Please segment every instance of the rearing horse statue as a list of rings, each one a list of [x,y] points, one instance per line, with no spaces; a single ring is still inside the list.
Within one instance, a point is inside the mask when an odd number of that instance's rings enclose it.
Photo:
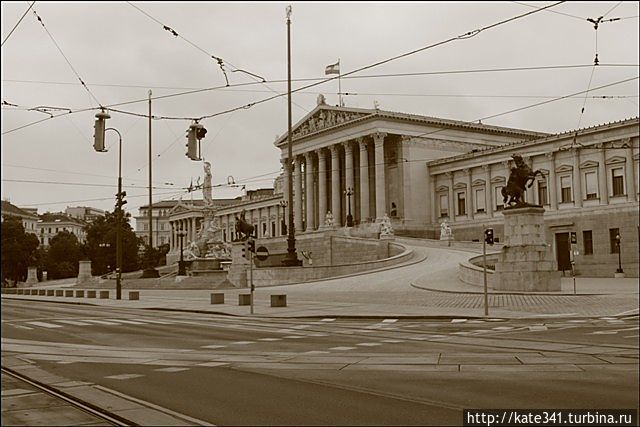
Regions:
[[[241,210],[240,217],[236,216],[235,219],[235,229],[239,236],[239,240],[245,241],[249,237],[253,235],[254,231],[254,226],[246,222],[245,217],[245,210]]]
[[[533,185],[536,175],[543,175],[540,170],[533,171],[523,159],[520,155],[516,154],[512,156],[516,166],[512,168],[506,187],[502,188],[501,193],[503,196],[503,204],[511,206],[522,206],[527,204],[524,201],[524,192]]]

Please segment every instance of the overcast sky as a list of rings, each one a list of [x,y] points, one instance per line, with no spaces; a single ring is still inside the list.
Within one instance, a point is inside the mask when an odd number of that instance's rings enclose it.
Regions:
[[[192,118],[215,114],[286,91],[286,3],[146,3],[142,2],[74,3],[37,2],[16,27],[31,2],[2,2],[2,197],[21,207],[38,207],[39,212],[64,210],[65,206],[91,206],[112,211],[117,182],[117,134],[107,131],[107,154],[93,151],[93,126],[96,107],[141,100],[114,108],[146,116],[150,88],[154,97],[225,85],[225,77],[211,55],[222,59],[230,85],[257,82],[251,75],[233,70],[241,69],[265,78],[269,83],[238,86],[152,100],[152,115],[179,118],[152,120],[154,201],[172,198],[204,172],[201,164],[185,157],[185,132]],[[385,110],[470,121],[628,79],[632,80],[578,96],[482,121],[489,124],[547,132],[560,132],[638,116],[638,2],[567,2],[464,38],[407,56],[352,75],[386,77],[342,78],[345,106],[371,109],[375,100]],[[343,74],[501,21],[552,3],[475,2],[463,3],[292,3],[292,79],[323,79],[325,67],[340,59]],[[212,164],[213,184],[224,184],[230,175],[250,189],[271,186],[280,169],[280,152],[272,145],[276,136],[287,132],[287,97],[283,97],[201,121],[209,131],[203,142],[204,158]],[[108,124],[123,134],[123,179],[128,196],[127,209],[137,215],[139,206],[148,203],[148,118],[111,111]],[[315,108],[318,93],[324,93],[329,104],[338,104],[336,80],[293,94],[293,123]],[[70,109],[72,113],[29,125],[50,115],[33,109],[42,106]],[[239,196],[240,188],[214,188],[214,198]],[[559,67],[540,70],[471,72],[518,67]],[[427,73],[465,70],[461,73],[396,76],[401,73]],[[597,31],[587,18],[604,17]],[[592,67],[597,50],[600,66]],[[294,89],[310,82],[293,82]],[[68,110],[50,110],[55,116]]]

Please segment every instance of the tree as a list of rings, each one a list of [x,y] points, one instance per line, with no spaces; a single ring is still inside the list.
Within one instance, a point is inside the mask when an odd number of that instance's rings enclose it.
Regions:
[[[20,219],[13,217],[7,217],[2,223],[1,231],[2,235],[1,254],[1,274],[3,284],[6,279],[14,280],[14,284],[20,281],[25,281],[27,274],[27,267],[36,265],[36,253],[39,243],[37,236],[31,233],[26,233]]]
[[[104,217],[99,217],[85,228],[86,234],[86,244],[87,256],[92,262],[92,274],[97,275],[101,275],[116,269],[116,251],[117,219],[115,214],[107,212]],[[140,262],[138,254],[138,246],[141,240],[135,234],[129,223],[129,214],[124,219],[122,233],[123,259],[122,272],[128,272],[138,270]]]
[[[85,258],[83,245],[78,240],[75,234],[68,231],[62,231],[55,235],[50,241],[46,264],[49,278],[53,280],[72,277],[78,276],[79,261]]]

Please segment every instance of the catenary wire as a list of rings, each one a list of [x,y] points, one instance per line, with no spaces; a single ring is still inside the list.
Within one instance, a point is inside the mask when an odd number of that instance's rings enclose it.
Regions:
[[[0,45],[0,47],[4,44],[16,29],[21,22],[31,9],[36,2],[37,1],[33,1],[28,8],[21,17],[9,33],[5,38]]]

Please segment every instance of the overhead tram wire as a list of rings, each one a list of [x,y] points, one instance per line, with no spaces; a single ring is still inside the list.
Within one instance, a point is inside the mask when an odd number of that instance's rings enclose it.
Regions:
[[[98,187],[114,187],[114,185],[110,184],[87,183],[75,182],[65,182],[51,181],[31,180],[11,179],[7,178],[3,178],[0,180],[4,182],[27,183],[40,184],[63,185],[81,186]],[[134,188],[144,188],[144,186],[128,185],[123,185],[123,187]],[[175,188],[167,187],[151,187],[157,189],[171,189],[175,190]]]
[[[474,37],[482,32],[548,9],[556,6],[565,2],[564,0],[534,10],[511,17],[483,27],[443,41],[435,43],[374,63],[351,71],[340,76],[343,77],[347,76],[391,62],[423,51],[455,41],[467,39]],[[240,106],[196,118],[198,121],[226,114],[243,109],[247,109],[257,105],[285,95],[287,93],[279,94]],[[291,91],[297,92],[329,82],[339,77],[330,77]],[[183,93],[161,96],[152,99],[158,99],[198,92],[202,92],[204,90],[196,90]],[[147,102],[148,99],[125,102],[111,105],[114,106],[120,106],[134,103]],[[34,122],[2,133],[3,135],[35,124]],[[195,118],[179,118],[182,120],[190,120]],[[206,90],[213,90],[211,88]],[[110,108],[109,106],[104,108]]]
[[[97,104],[102,108],[101,104],[85,83],[62,50],[51,33],[45,25],[43,21],[34,8],[33,13],[38,21],[41,25],[52,41],[65,60],[76,76],[82,85]]]
[[[0,43],[1,48],[4,44],[13,33],[34,5],[37,1],[33,1],[28,8],[21,17],[9,33],[2,42],[3,43]]]
[[[574,15],[558,11],[552,10],[547,10],[547,12],[558,14],[584,21],[586,18],[581,17]],[[532,8],[537,8],[537,6],[528,4],[523,2],[513,1],[513,3],[520,5],[521,5]]]

